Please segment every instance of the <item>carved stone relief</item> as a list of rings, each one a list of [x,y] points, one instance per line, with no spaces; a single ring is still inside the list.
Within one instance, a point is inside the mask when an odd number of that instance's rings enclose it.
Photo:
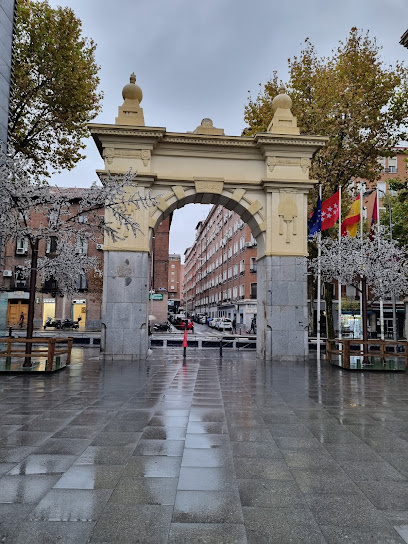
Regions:
[[[282,190],[280,192],[278,212],[279,216],[279,235],[284,236],[286,233],[286,243],[291,243],[291,235],[295,236],[297,233],[297,227],[296,222],[298,214],[298,208],[296,202],[296,191]]]

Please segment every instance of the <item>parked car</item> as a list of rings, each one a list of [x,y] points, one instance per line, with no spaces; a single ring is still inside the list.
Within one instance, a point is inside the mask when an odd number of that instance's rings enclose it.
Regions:
[[[198,318],[198,323],[202,324],[206,324],[207,322],[207,316],[203,315]]]
[[[186,328],[186,324],[187,326],[187,330],[195,331],[194,330],[194,324],[192,320],[182,320],[179,325],[180,329],[183,330]]]
[[[221,318],[219,317],[215,318],[211,319],[212,320],[208,323],[211,328],[217,328],[217,325],[220,320],[221,322]]]
[[[216,326],[217,330],[225,331],[230,330],[228,331],[232,331],[232,320],[228,318],[224,318],[226,319],[219,319],[221,320],[217,321]]]

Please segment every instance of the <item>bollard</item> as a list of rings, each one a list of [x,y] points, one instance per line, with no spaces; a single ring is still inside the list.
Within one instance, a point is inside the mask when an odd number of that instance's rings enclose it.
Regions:
[[[186,349],[188,345],[187,338],[187,328],[185,328],[184,332],[183,345],[182,343],[183,349],[183,358],[187,357],[186,356]]]
[[[222,339],[220,339],[219,349],[219,353],[220,357],[224,356],[222,354],[222,349],[223,345],[222,343]]]

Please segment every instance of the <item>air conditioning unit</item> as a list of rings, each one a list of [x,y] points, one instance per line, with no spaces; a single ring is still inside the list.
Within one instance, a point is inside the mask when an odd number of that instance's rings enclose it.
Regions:
[[[3,270],[3,277],[12,277],[12,271],[10,270]]]
[[[99,250],[103,250],[103,244],[99,244],[101,243],[97,244],[96,245],[96,249]]]
[[[23,248],[17,248],[16,250],[16,254],[27,254],[27,250]]]
[[[252,247],[252,243],[250,242],[246,242],[245,245],[245,247]]]

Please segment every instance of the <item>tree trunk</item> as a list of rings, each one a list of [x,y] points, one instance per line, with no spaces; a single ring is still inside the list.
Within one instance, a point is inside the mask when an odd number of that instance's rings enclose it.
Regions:
[[[334,327],[333,312],[333,294],[332,283],[328,282],[324,282],[324,295],[326,315],[326,333],[328,339],[334,339],[335,337]]]
[[[35,301],[36,288],[37,272],[38,250],[39,245],[39,241],[37,238],[31,246],[32,253],[31,262],[30,280],[29,291],[29,301],[27,321],[27,331],[26,338],[31,339],[33,338]],[[25,367],[31,367],[32,365],[31,357],[26,357],[23,365]],[[32,344],[27,342],[25,352],[28,356],[32,351]]]

